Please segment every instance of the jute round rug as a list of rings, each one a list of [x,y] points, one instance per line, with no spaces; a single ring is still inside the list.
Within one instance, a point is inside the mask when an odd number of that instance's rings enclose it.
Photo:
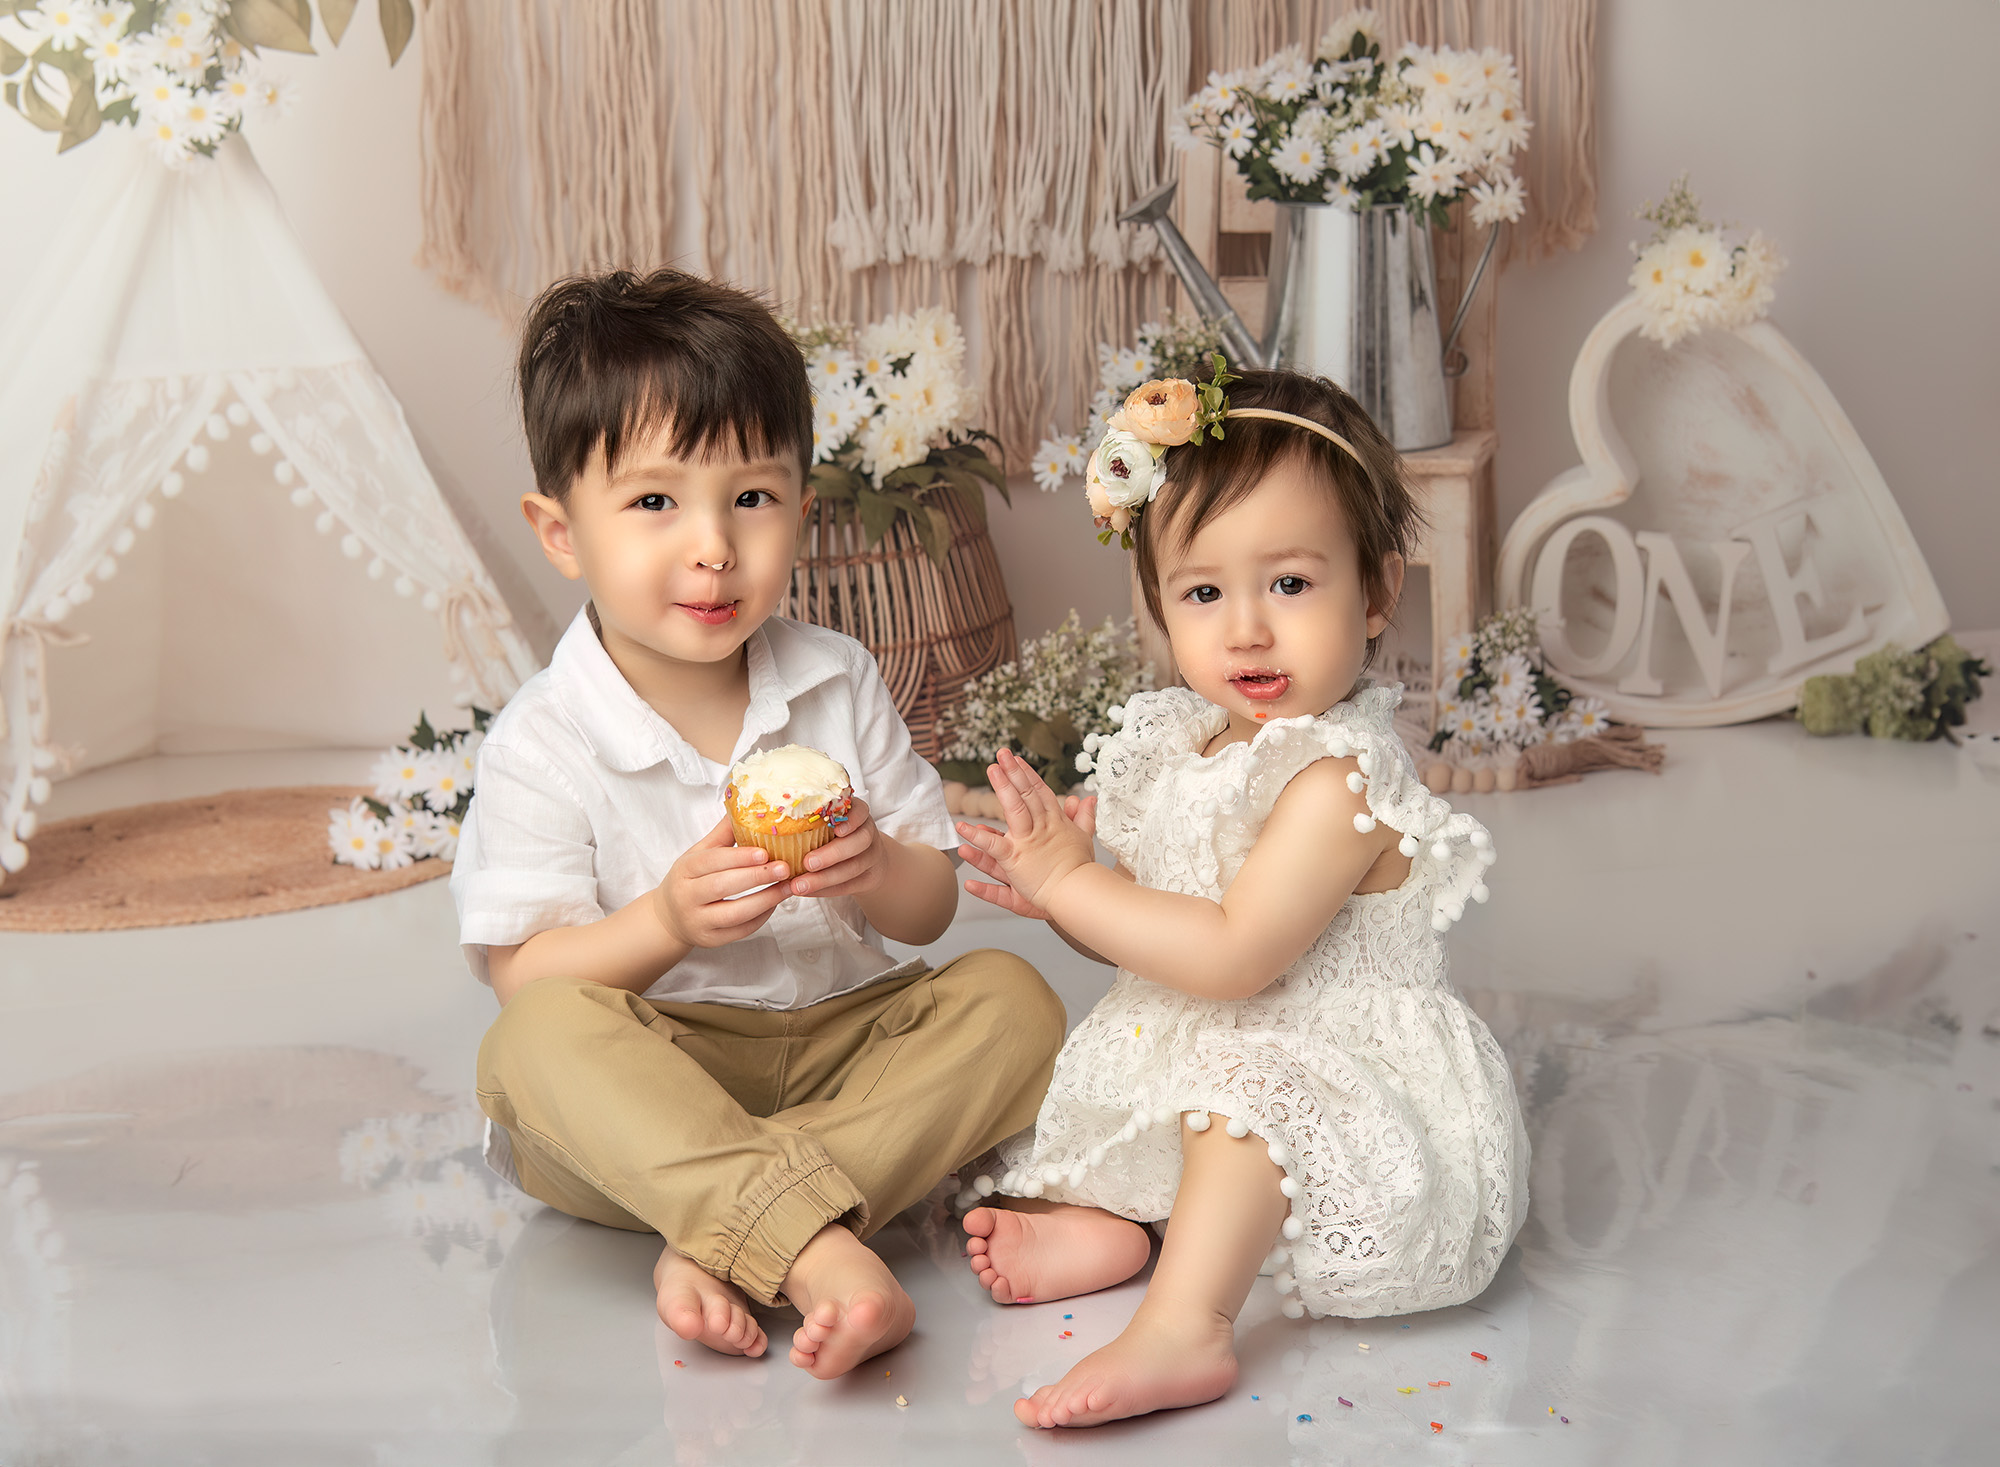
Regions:
[[[345,785],[241,790],[213,796],[122,808],[48,824],[31,840],[28,866],[0,883],[0,930],[51,932],[96,931],[190,924],[254,916],[346,902],[403,888],[450,874],[451,863],[432,858],[394,871],[364,871],[332,862],[327,841],[328,810],[366,791]]]

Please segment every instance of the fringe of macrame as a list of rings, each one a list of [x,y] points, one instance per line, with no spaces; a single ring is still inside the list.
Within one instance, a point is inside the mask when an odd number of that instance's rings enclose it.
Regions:
[[[1579,739],[1563,744],[1535,745],[1523,751],[1518,768],[1521,787],[1529,789],[1579,781],[1584,774],[1602,769],[1627,768],[1660,774],[1664,759],[1664,746],[1647,742],[1642,728],[1626,725],[1612,725],[1601,735]]]
[[[704,218],[699,269],[767,292],[799,319],[860,319],[928,303],[982,306],[984,419],[1018,461],[1051,426],[1066,426],[1095,383],[1097,341],[1126,342],[1178,299],[1151,233],[1115,223],[1130,200],[1179,171],[1167,121],[1207,72],[1255,62],[1292,39],[1310,46],[1347,0],[426,0],[422,262],[449,288],[510,319],[549,280],[576,270],[665,263],[677,201],[672,178],[676,106],[685,106],[695,128],[691,178]],[[1531,201],[1509,248],[1528,257],[1576,245],[1596,227],[1591,60],[1596,0],[1378,0],[1386,41],[1498,45],[1517,57],[1536,133],[1521,162]]]

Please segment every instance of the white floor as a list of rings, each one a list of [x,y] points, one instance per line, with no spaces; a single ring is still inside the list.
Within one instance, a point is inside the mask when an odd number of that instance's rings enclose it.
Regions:
[[[150,932],[0,937],[0,1463],[790,1463],[1966,1463],[1994,1461],[2000,1350],[2000,777],[1949,746],[1813,740],[1776,723],[1668,736],[1669,772],[1468,802],[1497,833],[1494,899],[1453,931],[1456,977],[1515,1059],[1535,1148],[1530,1223],[1496,1284],[1472,1305],[1398,1321],[1285,1321],[1262,1285],[1242,1318],[1243,1383],[1219,1404],[1059,1439],[1018,1428],[1008,1403],[1117,1331],[1140,1286],[1063,1304],[1003,1309],[979,1293],[939,1216],[906,1214],[880,1240],[922,1311],[912,1341],[847,1381],[823,1385],[777,1362],[723,1361],[682,1345],[653,1321],[647,1240],[564,1219],[497,1187],[471,1161],[470,1063],[492,1001],[460,965],[447,890],[438,882],[367,902],[251,921]],[[244,783],[356,777],[354,763],[300,756],[288,762],[158,761],[83,777],[60,790],[51,815]],[[1040,962],[1078,1016],[1105,981],[1041,930],[969,905],[938,953],[998,944]]]

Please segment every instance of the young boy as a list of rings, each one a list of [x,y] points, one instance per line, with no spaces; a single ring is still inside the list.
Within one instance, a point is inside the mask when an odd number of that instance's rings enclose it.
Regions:
[[[537,489],[521,505],[551,564],[591,593],[544,672],[527,681],[490,728],[451,881],[466,955],[504,1005],[480,1049],[477,1086],[494,1166],[537,1198],[579,1218],[664,1236],[655,1276],[659,1315],[678,1335],[724,1353],[761,1355],[767,1342],[747,1303],[787,1300],[805,1315],[789,1358],[827,1379],[900,1342],[914,1321],[911,1301],[863,1239],[954,1169],[1034,1120],[1064,1030],[1062,1006],[1031,966],[1004,952],[976,951],[934,970],[888,960],[874,934],[917,946],[941,937],[956,907],[952,826],[937,773],[917,755],[870,654],[851,638],[772,615],[788,589],[808,492],[812,401],[800,351],[753,297],[675,270],[565,280],[546,291],[527,318],[517,371]],[[846,766],[856,792],[851,820],[797,872],[734,843],[721,801],[729,765],[755,750],[791,743],[819,748]]]

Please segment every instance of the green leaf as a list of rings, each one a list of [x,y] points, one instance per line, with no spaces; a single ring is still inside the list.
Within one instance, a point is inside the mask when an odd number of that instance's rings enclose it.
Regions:
[[[921,545],[934,564],[942,570],[948,559],[952,539],[950,521],[943,511],[929,505],[920,505],[912,513],[913,528]]]
[[[27,55],[0,38],[0,75],[11,76],[27,62]]]
[[[962,760],[940,759],[935,766],[943,779],[973,786],[983,784],[986,779],[986,763],[974,760]]]
[[[101,124],[101,114],[96,98],[94,85],[87,82],[73,88],[70,105],[64,120],[58,152],[64,152],[94,136]]]
[[[1028,713],[1020,713],[1016,720],[1016,735],[1025,750],[1051,763],[1060,761],[1063,754],[1063,743],[1050,726]]]
[[[312,13],[309,0],[234,0],[223,16],[224,28],[229,35],[251,48],[265,47],[304,54],[315,54],[311,42]]]
[[[830,463],[812,465],[807,481],[817,497],[836,504],[852,503],[860,489],[867,487],[865,479],[858,472]]]
[[[127,97],[118,100],[103,108],[101,114],[101,121],[106,124],[116,125],[134,122],[137,117],[137,109],[133,98]]]
[[[472,726],[475,732],[485,733],[490,725],[494,717],[494,713],[476,705],[472,705],[468,708],[472,718]]]
[[[320,0],[320,19],[335,46],[340,46],[357,5],[357,0]]]
[[[415,17],[410,0],[378,0],[380,22],[392,68],[399,60],[414,33]]]
[[[11,83],[6,88],[7,100],[14,105],[29,122],[43,131],[61,132],[65,125],[65,117],[41,93],[34,80],[33,68],[24,73],[22,82],[18,85]]]
[[[1058,712],[1048,725],[1051,731],[1065,748],[1074,745],[1080,753],[1082,737],[1068,712]]]
[[[434,749],[438,743],[436,732],[428,720],[426,713],[420,712],[420,719],[412,734],[410,742],[411,747],[426,751]]]
[[[363,796],[362,799],[365,807],[379,820],[387,821],[391,813],[389,807],[384,803],[371,796]]]
[[[908,502],[906,496],[894,495],[863,486],[855,492],[855,502],[864,531],[867,545],[872,548],[880,543]]]

